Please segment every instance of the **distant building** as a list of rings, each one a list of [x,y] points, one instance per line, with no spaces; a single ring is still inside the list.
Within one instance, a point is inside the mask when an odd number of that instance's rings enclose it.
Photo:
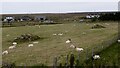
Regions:
[[[101,16],[99,15],[87,15],[86,17],[87,19],[96,18],[94,17],[98,18]]]
[[[3,22],[9,22],[7,23],[14,22],[14,17],[10,16],[6,16],[3,20]]]
[[[30,21],[32,19],[28,16],[23,16],[18,19],[21,21]]]
[[[46,16],[35,16],[34,20],[37,21],[45,22],[43,21],[47,20]]]

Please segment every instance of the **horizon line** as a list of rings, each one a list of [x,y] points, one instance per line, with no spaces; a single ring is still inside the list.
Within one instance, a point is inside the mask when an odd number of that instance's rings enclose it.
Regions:
[[[106,11],[78,11],[68,12],[70,11],[66,12],[28,12],[16,13],[0,13],[0,15],[13,14],[55,14],[64,13],[62,14],[67,13],[83,13],[96,12],[118,12],[118,10],[110,10]]]

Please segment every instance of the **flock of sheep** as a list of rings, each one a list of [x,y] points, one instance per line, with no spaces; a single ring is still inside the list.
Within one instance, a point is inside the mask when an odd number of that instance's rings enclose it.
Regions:
[[[69,39],[65,42],[68,44],[70,43],[70,47],[76,50],[76,51],[80,51],[78,52],[85,50],[83,48],[79,48],[72,44],[72,43],[71,39]],[[99,55],[95,55],[94,54],[93,59],[97,60],[95,59],[100,59],[100,56]],[[118,43],[120,43],[120,40],[118,40]]]
[[[66,39],[66,43],[71,45],[69,46],[77,51],[83,51],[84,49],[83,48],[79,48],[74,45],[73,44],[71,40],[72,39],[68,39],[67,41]]]
[[[15,49],[17,44],[17,42],[13,42],[11,47],[10,45],[8,49]],[[35,46],[33,45],[39,43],[36,41],[32,43],[27,46],[30,47]],[[2,55],[5,55],[9,53],[8,50],[6,50],[2,52]]]
[[[68,41],[67,39],[65,43],[68,44],[70,44],[70,48],[72,48],[79,52],[85,50],[82,48],[76,47],[75,44],[74,46],[71,40],[72,39],[68,39]],[[10,45],[9,48],[9,49],[13,49],[16,48],[17,42],[13,42],[11,47]],[[93,59],[100,59],[100,56],[99,55],[95,55],[94,54]],[[9,53],[8,50],[6,50],[2,52],[2,55],[5,55]],[[30,47],[34,46],[33,44],[35,44],[39,43],[36,41],[37,42],[32,42],[34,43],[32,44],[30,44],[27,46]],[[118,40],[118,43],[120,43],[120,40]],[[58,33],[58,35],[59,35],[59,34]],[[60,35],[61,35],[61,34],[60,33]]]
[[[67,41],[64,43],[69,44],[69,47],[74,49],[79,52],[85,50],[82,48],[77,47],[74,45],[73,44],[71,39],[67,39],[69,40],[65,40]],[[13,49],[16,48],[17,42],[13,42],[12,44],[13,45],[9,47],[9,49]],[[99,55],[95,55],[94,54],[93,59],[100,59],[100,56]],[[30,47],[35,46],[33,44],[39,43],[37,42],[33,42],[33,43],[28,45],[28,47]],[[2,52],[2,55],[8,54],[8,50],[6,50]],[[58,35],[61,36],[63,35],[63,33],[59,33],[57,34],[53,34],[54,36]],[[85,35],[87,33],[84,32],[81,34]],[[117,41],[120,43],[120,40]],[[110,24],[105,24],[108,25]],[[64,31],[67,32],[69,31]],[[88,23],[87,25],[89,25]],[[74,24],[74,26],[75,26],[75,25]]]
[[[68,39],[68,41],[67,39],[65,43],[71,45],[69,47],[74,49],[79,52],[85,50],[82,48],[76,47],[75,44],[74,46],[71,40],[71,39]],[[10,45],[8,49],[12,49],[16,48],[17,42],[13,42],[11,47]],[[34,42],[28,45],[28,47],[33,47],[35,43],[36,44],[39,42],[36,42],[38,41]],[[6,50],[2,52],[2,55],[5,55],[9,53],[8,50]],[[94,55],[93,58],[96,59],[100,59],[100,56],[98,55]],[[120,42],[120,40],[117,41]],[[60,35],[61,35],[61,34],[60,33]]]

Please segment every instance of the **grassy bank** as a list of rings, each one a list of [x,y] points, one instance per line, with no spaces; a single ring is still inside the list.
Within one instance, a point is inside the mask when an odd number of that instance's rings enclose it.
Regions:
[[[75,46],[84,48],[84,50],[85,51],[81,52],[82,56],[81,58],[82,58],[81,62],[82,62],[86,59],[83,57],[87,56],[85,54],[86,49],[90,49],[97,46],[98,44],[102,43],[102,42],[112,38],[117,35],[118,30],[116,29],[118,28],[117,26],[118,24],[114,22],[112,23],[107,22],[105,22],[110,24],[108,25],[103,23],[101,24],[107,28],[101,29],[99,29],[91,30],[91,27],[94,26],[95,23],[73,23],[61,24],[43,25],[28,26],[12,27],[7,27],[2,29],[2,51],[7,50],[9,51],[9,54],[5,55],[2,56],[3,60],[3,61],[10,62],[16,62],[14,63],[18,66],[29,66],[38,65],[42,63],[48,66],[54,65],[53,64],[53,58],[56,56],[65,57],[66,55],[67,54],[72,52],[70,51],[73,51],[69,46],[69,45],[64,42],[69,38],[71,38]],[[28,45],[33,42],[18,43],[17,47],[14,49],[9,50],[8,47],[11,46],[12,42],[10,41],[14,40],[14,38],[18,37],[23,34],[30,34],[28,33],[32,34],[37,35],[44,38],[43,40],[36,40],[40,43],[36,44],[34,44],[34,46],[29,48]],[[63,33],[63,35],[61,36],[56,36],[52,35],[55,33],[57,34],[59,33]],[[74,54],[75,53],[79,53],[75,51],[74,49]],[[82,34],[85,32],[87,34]],[[62,59],[64,60],[64,58],[59,58]],[[58,61],[61,62],[62,60]]]

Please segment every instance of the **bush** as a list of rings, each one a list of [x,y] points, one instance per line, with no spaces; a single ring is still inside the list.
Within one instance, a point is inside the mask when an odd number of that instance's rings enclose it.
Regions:
[[[0,68],[15,68],[16,64],[15,66],[15,63],[14,63],[2,62],[2,67]]]
[[[36,35],[30,34],[24,34],[20,36],[15,38],[13,41],[14,42],[19,42],[17,43],[21,42],[34,41],[40,39],[40,37]]]
[[[101,25],[97,24],[93,26],[92,29],[99,28],[107,28]]]

